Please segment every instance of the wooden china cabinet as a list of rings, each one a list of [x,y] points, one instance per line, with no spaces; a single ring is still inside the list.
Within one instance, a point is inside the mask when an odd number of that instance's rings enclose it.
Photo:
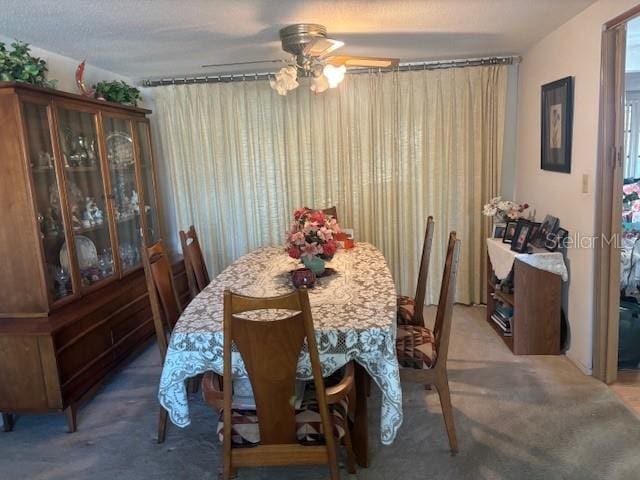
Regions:
[[[0,406],[6,431],[13,427],[13,414],[66,410],[70,432],[76,429],[76,407],[114,368],[145,343],[154,333],[139,249],[160,239],[156,183],[147,110],[100,101],[58,91],[13,83],[0,83]],[[183,301],[187,293],[182,262],[177,262],[174,267]]]

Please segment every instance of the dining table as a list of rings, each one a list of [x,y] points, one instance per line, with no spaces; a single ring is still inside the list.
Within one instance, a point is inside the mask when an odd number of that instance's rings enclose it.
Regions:
[[[367,422],[367,375],[381,390],[380,441],[386,445],[393,443],[403,419],[402,400],[398,363],[395,350],[396,324],[396,292],[393,279],[382,252],[370,243],[359,242],[353,249],[339,249],[327,265],[331,274],[318,277],[314,286],[308,291],[323,376],[329,376],[352,360],[356,363],[356,396],[355,425],[352,431],[355,452],[359,464],[368,465]],[[186,380],[208,371],[223,374],[223,293],[225,289],[248,296],[265,297],[285,294],[294,290],[291,272],[300,267],[300,260],[289,257],[283,247],[263,247],[245,254],[225,269],[186,306],[172,332],[162,371],[158,395],[159,402],[168,412],[171,422],[180,427],[189,426],[190,420]],[[232,372],[239,388],[248,377],[240,354],[234,350],[232,354]],[[297,380],[312,379],[309,355],[302,350],[297,369]]]

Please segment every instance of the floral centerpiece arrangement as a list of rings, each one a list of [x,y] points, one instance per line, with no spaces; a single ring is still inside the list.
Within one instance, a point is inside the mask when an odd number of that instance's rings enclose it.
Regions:
[[[290,257],[301,260],[307,268],[311,269],[317,276],[325,271],[325,262],[331,260],[338,247],[335,237],[341,230],[335,218],[322,212],[303,207],[296,209],[293,213],[294,219],[287,234],[287,251]]]
[[[530,207],[527,203],[521,204],[508,200],[504,200],[499,196],[491,199],[483,208],[483,215],[494,218],[495,223],[504,223],[508,221],[516,220],[521,217],[524,211]]]

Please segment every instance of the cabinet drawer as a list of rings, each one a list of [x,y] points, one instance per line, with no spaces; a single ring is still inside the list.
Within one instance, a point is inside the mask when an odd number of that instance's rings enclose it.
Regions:
[[[57,349],[62,349],[70,343],[76,341],[85,335],[94,328],[98,324],[115,316],[122,315],[126,316],[130,304],[138,301],[141,297],[148,303],[148,297],[146,291],[146,286],[142,278],[135,282],[127,282],[122,286],[118,296],[111,301],[94,309],[76,321],[69,324],[55,333],[55,344]],[[89,302],[93,299],[87,299]]]
[[[110,323],[111,327],[111,332],[113,343],[116,344],[129,333],[137,328],[144,323],[151,320],[152,316],[150,306],[148,301],[148,297],[144,297],[133,303],[126,311],[124,315],[119,315],[114,317]]]
[[[109,350],[113,346],[110,324],[106,322],[89,331],[79,339],[58,352],[58,364],[61,380],[63,384],[84,368],[91,364],[100,356]]]

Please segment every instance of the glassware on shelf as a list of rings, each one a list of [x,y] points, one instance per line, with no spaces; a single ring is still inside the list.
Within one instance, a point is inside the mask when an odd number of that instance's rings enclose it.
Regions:
[[[33,188],[33,198],[36,205],[35,213],[40,230],[49,294],[54,301],[73,294],[73,290],[70,280],[70,271],[66,269],[62,272],[56,271],[62,268],[59,263],[58,255],[61,244],[66,240],[65,235],[58,182],[58,172],[54,159],[50,130],[48,106],[23,100],[22,107],[25,117],[24,126],[26,137],[26,144]]]
[[[68,283],[70,279],[70,276],[66,269],[61,266],[56,266],[54,272],[54,279],[56,284],[55,297],[58,299],[62,298],[68,295],[69,292]]]
[[[98,267],[103,278],[108,276],[113,273],[114,263],[113,257],[111,249],[103,249],[101,254],[98,257]]]
[[[99,262],[97,252],[113,248],[108,221],[106,216],[107,208],[105,201],[104,183],[101,170],[99,153],[96,147],[97,132],[96,117],[94,113],[77,111],[70,108],[57,107],[57,112],[60,135],[63,139],[62,144],[66,169],[65,182],[71,227],[75,233],[83,233],[94,248],[91,262],[82,261],[82,249],[78,247],[81,236],[76,235],[76,246],[75,250],[76,262],[80,270],[81,285],[86,287],[115,274],[115,270]]]

